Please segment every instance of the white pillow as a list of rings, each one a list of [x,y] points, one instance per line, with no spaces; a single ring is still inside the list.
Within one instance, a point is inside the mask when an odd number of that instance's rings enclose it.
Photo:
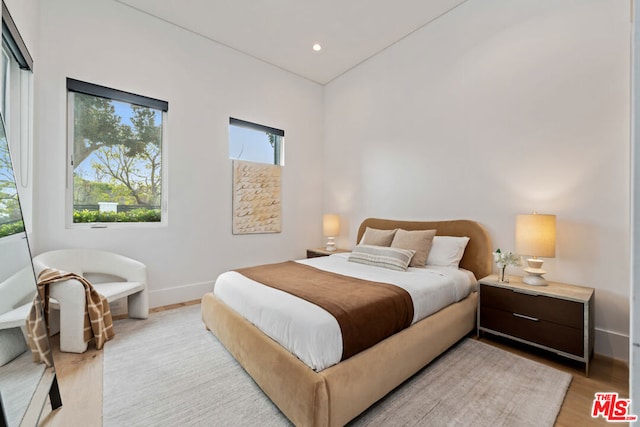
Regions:
[[[428,254],[427,265],[454,267],[458,268],[465,249],[469,239],[468,237],[440,236],[434,236],[432,243],[432,246]]]
[[[415,253],[415,250],[368,245],[361,245],[356,246],[348,257],[348,261],[400,271],[406,270],[411,260]]]

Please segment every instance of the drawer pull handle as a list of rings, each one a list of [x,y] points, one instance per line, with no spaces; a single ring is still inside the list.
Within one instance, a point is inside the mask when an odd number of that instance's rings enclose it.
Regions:
[[[537,322],[540,319],[532,317],[524,315],[517,313],[513,313],[512,312],[513,316],[520,318]]]

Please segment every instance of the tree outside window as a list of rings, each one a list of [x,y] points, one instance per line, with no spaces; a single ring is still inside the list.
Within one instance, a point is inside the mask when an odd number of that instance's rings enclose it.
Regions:
[[[20,207],[7,140],[4,135],[4,127],[0,135],[0,238],[19,233],[25,231]],[[0,120],[0,126],[2,126],[1,118]]]

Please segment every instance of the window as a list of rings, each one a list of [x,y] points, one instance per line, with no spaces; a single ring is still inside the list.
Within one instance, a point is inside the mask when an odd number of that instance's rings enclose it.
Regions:
[[[279,165],[284,165],[284,131],[277,129],[241,120],[230,117],[229,136],[229,157],[232,159]]]
[[[33,84],[33,60],[6,6],[3,1],[2,8],[2,37],[0,95],[0,111],[4,124],[2,138],[6,137],[11,153],[15,180],[13,185],[19,193],[23,219],[27,229],[31,229],[33,177],[32,162]]]
[[[70,182],[73,211],[72,223],[145,222],[159,222],[163,219],[164,193],[163,147],[165,114],[169,110],[166,102],[67,78],[69,120]]]

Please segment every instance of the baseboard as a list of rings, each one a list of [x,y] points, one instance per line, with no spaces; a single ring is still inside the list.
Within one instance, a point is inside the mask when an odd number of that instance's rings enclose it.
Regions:
[[[178,303],[191,301],[202,298],[204,294],[213,290],[214,281],[207,281],[179,286],[175,287],[149,291],[149,304],[150,308],[160,307]]]
[[[618,332],[595,328],[594,347],[594,353],[623,362],[628,365],[629,361],[629,336]]]

